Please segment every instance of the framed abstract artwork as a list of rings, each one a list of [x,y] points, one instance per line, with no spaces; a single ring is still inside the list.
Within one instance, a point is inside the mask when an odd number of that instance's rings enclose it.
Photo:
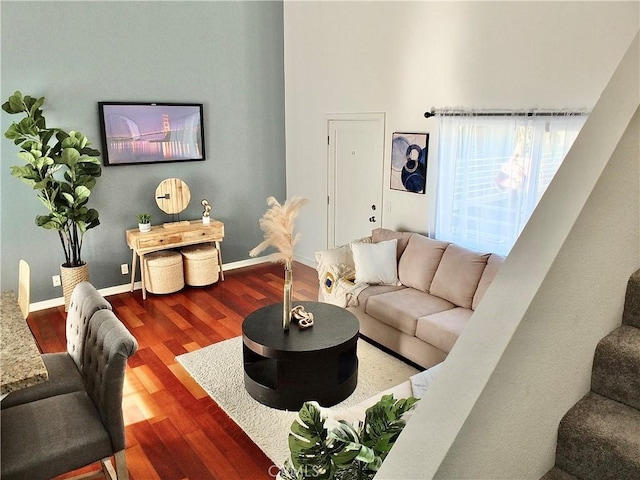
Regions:
[[[391,156],[391,164],[390,187],[391,189],[421,194],[425,194],[428,150],[429,133],[393,133]]]

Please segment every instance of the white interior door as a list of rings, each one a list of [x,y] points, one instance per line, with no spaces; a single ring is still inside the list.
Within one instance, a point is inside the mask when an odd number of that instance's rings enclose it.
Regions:
[[[338,246],[371,234],[371,229],[381,226],[382,204],[385,119],[384,113],[344,115],[329,118],[328,123],[328,181],[328,247]]]

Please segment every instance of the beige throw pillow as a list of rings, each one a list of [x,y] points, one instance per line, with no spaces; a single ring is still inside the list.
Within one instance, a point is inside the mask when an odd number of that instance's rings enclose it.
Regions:
[[[486,268],[484,270],[475,293],[472,304],[472,308],[474,311],[480,302],[504,261],[504,257],[495,254],[491,254],[487,262]]]
[[[362,243],[356,243],[352,244],[352,250],[355,267],[356,276],[355,283],[366,283],[372,285],[380,284],[383,285],[398,285],[396,252],[397,248],[397,239],[372,244]]]
[[[403,253],[409,241],[410,237],[414,235],[412,232],[399,232],[387,229],[381,228],[376,229],[372,230],[372,237],[373,243],[378,243],[394,239],[397,239],[397,251],[396,258],[399,259]]]
[[[403,285],[417,289],[424,292],[428,292],[437,269],[445,250],[450,243],[432,239],[419,234],[414,234],[409,240],[404,252],[400,258],[398,266],[398,276],[400,281]]]
[[[490,254],[483,254],[451,244],[445,250],[430,287],[430,293],[447,300],[461,307],[470,309],[474,295]]]

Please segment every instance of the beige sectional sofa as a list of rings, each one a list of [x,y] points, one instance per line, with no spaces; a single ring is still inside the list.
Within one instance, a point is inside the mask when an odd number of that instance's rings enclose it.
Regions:
[[[427,368],[443,361],[452,348],[502,263],[503,258],[495,254],[474,252],[451,243],[431,239],[418,233],[400,232],[384,229],[374,229],[371,236],[337,248],[316,253],[317,267],[320,282],[319,299],[346,307],[359,318],[361,334],[421,366]],[[393,279],[389,257],[389,249],[395,247],[395,263],[397,278]],[[374,271],[381,268],[388,270],[382,273]],[[362,278],[361,271],[369,278]]]

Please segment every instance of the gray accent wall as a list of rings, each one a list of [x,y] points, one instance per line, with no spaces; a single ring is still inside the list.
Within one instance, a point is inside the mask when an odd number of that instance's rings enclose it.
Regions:
[[[263,239],[257,222],[267,207],[266,198],[271,195],[283,201],[286,194],[285,167],[283,28],[283,6],[281,1],[177,2],[160,1],[120,2],[1,2],[1,94],[3,103],[16,89],[28,95],[46,97],[44,112],[49,126],[85,132],[95,147],[101,149],[98,110],[98,101],[127,101],[204,103],[206,161],[104,167],[89,204],[99,211],[101,225],[86,233],[82,256],[90,265],[91,280],[98,289],[127,283],[129,277],[121,275],[120,264],[131,263],[131,253],[125,242],[125,230],[137,227],[136,213],[151,212],[153,224],[176,220],[158,209],[153,193],[164,178],[177,177],[189,184],[192,200],[180,220],[201,218],[201,199],[207,198],[212,206],[212,216],[224,222],[226,236],[221,249],[225,263],[248,259],[248,251]],[[62,296],[61,287],[53,287],[51,277],[58,274],[64,257],[57,233],[35,226],[35,216],[46,213],[32,189],[10,175],[10,166],[19,164],[16,147],[2,136],[0,169],[1,289],[17,289],[18,260],[23,257],[31,266],[31,302],[37,302]],[[2,133],[18,117],[1,112]]]

